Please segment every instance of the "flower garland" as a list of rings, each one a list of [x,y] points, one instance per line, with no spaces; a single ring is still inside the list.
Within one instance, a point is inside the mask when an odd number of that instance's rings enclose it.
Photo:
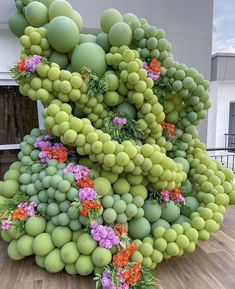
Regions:
[[[115,255],[114,254],[112,263],[105,267],[102,274],[96,274],[96,277],[93,279],[96,281],[97,289],[101,285],[103,289],[120,289],[137,288],[141,288],[144,286],[148,288],[155,288],[157,284],[157,280],[153,274],[150,271],[143,268],[140,262],[129,262],[129,258],[137,248],[136,244],[132,242],[127,248],[120,251]]]
[[[163,131],[163,135],[168,139],[172,139],[175,135],[175,125],[172,123],[168,123],[164,121],[162,121],[161,124]]]
[[[2,205],[0,209],[1,223],[1,228],[4,230],[9,230],[13,227],[18,231],[22,231],[24,227],[25,221],[30,217],[35,215],[35,211],[37,206],[38,205],[34,202],[27,203],[26,198],[23,194],[18,193],[13,199],[9,200],[8,200]]]
[[[143,63],[143,67],[147,72],[147,76],[153,80],[154,81],[156,81],[160,76],[160,66],[156,57],[152,57],[154,58],[151,58],[149,62],[144,61]]]
[[[167,203],[171,201],[173,201],[179,204],[183,204],[185,203],[185,199],[180,189],[176,188],[175,188],[171,191],[167,191],[169,190],[164,189],[160,191],[160,202],[164,202]]]
[[[124,141],[124,140],[128,140],[132,139],[134,140],[138,140],[142,139],[143,135],[143,131],[139,128],[138,124],[135,120],[128,117],[124,114],[121,114],[113,113],[113,115],[108,117],[104,119],[103,124],[103,131],[109,134],[112,138],[120,143]]]
[[[34,145],[36,148],[40,148],[41,150],[40,154],[39,152],[39,156],[40,158],[42,163],[48,163],[49,160],[53,159],[57,159],[59,163],[60,161],[61,163],[65,162],[68,158],[68,151],[66,147],[61,143],[55,143],[53,146],[51,141],[52,139],[53,138],[49,135],[44,135],[46,136],[41,136],[36,138]]]
[[[11,75],[16,81],[20,81],[32,75],[31,74],[35,72],[38,64],[39,64],[43,61],[45,61],[41,56],[37,55],[34,55],[30,57],[25,57],[23,56],[21,57],[19,62],[12,68],[10,70]]]

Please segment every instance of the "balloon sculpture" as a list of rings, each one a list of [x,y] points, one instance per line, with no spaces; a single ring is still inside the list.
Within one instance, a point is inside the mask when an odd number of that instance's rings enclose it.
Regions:
[[[100,18],[101,32],[97,35],[81,33],[83,25],[82,17],[66,0],[15,0],[17,9],[9,16],[9,29],[18,37],[23,48],[19,61],[11,70],[11,75],[19,85],[20,93],[33,100],[40,100],[44,107],[43,112],[45,130],[33,129],[20,145],[19,160],[11,165],[0,185],[1,238],[8,243],[8,255],[15,261],[34,254],[37,265],[53,273],[65,270],[70,274],[88,275],[94,272],[97,285],[103,288],[155,288],[157,280],[151,272],[162,260],[188,252],[193,252],[199,240],[208,240],[211,233],[219,230],[227,206],[235,202],[235,186],[232,172],[217,161],[212,160],[198,138],[196,127],[206,116],[211,104],[208,91],[209,84],[198,71],[174,60],[170,44],[165,38],[165,32],[149,24],[146,19],[138,19],[132,12],[122,15],[115,8],[104,11]]]

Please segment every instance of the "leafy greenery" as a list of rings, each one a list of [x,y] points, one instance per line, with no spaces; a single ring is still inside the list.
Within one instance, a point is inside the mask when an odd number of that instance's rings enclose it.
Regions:
[[[165,100],[166,94],[172,91],[173,89],[171,84],[169,78],[164,76],[160,76],[155,82],[153,89],[154,93],[154,94],[158,96],[159,101],[163,107],[164,109],[165,107]]]
[[[87,67],[83,67],[82,70],[82,74],[83,78],[87,83],[87,95],[89,96],[93,96],[97,94],[98,93],[106,93],[104,92],[108,91],[108,84],[104,77],[100,77],[98,76],[88,68]]]
[[[139,128],[138,123],[138,122],[128,117],[124,114],[117,113],[113,113],[112,115],[104,119],[103,123],[103,127],[102,130],[107,133],[115,140],[121,143],[125,140],[140,140],[142,139],[144,135],[143,131]],[[117,123],[113,123],[112,120],[116,117],[120,117],[125,118],[127,119],[127,123],[125,125],[121,126]]]

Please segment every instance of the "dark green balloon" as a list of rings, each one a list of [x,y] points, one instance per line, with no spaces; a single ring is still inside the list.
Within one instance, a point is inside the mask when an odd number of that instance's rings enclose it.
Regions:
[[[17,9],[11,13],[8,20],[8,24],[11,32],[18,37],[21,37],[24,33],[25,28],[30,25],[27,21],[23,14]]]

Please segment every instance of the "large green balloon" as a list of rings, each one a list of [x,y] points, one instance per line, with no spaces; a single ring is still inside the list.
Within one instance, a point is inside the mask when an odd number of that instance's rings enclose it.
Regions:
[[[24,31],[26,27],[30,25],[27,21],[23,14],[17,9],[11,13],[8,20],[8,23],[10,30],[15,36],[20,37],[24,34]]]
[[[148,236],[151,230],[150,224],[146,218],[142,217],[140,218],[131,220],[128,225],[129,229],[129,233],[132,238],[135,239],[143,239],[147,236]]]
[[[84,66],[90,69],[94,72],[99,75],[101,75],[105,72],[107,67],[106,60],[106,56],[105,52],[98,44],[90,42],[85,42],[87,43],[83,43],[75,48],[71,60],[73,71],[80,72],[81,72],[82,67]]]
[[[114,24],[111,28],[109,32],[109,40],[112,45],[112,46],[116,46],[119,47],[123,45],[125,45],[129,46],[132,40],[132,31],[129,25],[123,22],[119,22],[119,23]]]
[[[39,2],[32,2],[26,6],[25,11],[25,16],[27,20],[31,25],[36,27],[40,27],[47,23],[48,21],[48,12],[47,7],[43,4]]]
[[[50,5],[49,10],[49,18],[50,20],[58,16],[66,16],[72,18],[73,16],[73,9],[69,2],[68,2],[64,0],[56,0]]]
[[[176,203],[175,205],[174,201],[171,201],[167,203],[166,204],[162,209],[162,213],[161,218],[167,221],[168,222],[174,222],[180,215],[180,208]]]
[[[178,157],[174,158],[174,161],[177,163],[181,163],[186,174],[187,173],[188,173],[190,168],[189,164],[187,160],[181,157]]]
[[[72,14],[71,18],[75,23],[77,26],[79,30],[80,32],[83,27],[83,20],[80,14],[81,13],[78,13],[75,9],[73,12],[73,16]]]
[[[111,8],[104,11],[100,18],[100,23],[101,29],[105,32],[109,32],[110,29],[112,25],[118,22],[122,22],[123,21],[122,16],[118,10],[114,9]]]
[[[111,46],[108,39],[108,34],[103,32],[102,32],[98,34],[96,38],[96,43],[100,45],[105,51],[105,52],[109,52]]]
[[[91,42],[95,43],[96,41],[96,36],[92,34],[80,34],[79,44],[85,43],[87,42]]]
[[[68,64],[68,56],[66,54],[60,53],[56,51],[54,51],[51,55],[49,59],[49,61],[57,63],[60,67],[62,69],[64,69]]]
[[[49,24],[47,29],[48,31],[48,39],[52,47],[57,51],[62,53],[71,51],[76,45],[79,41],[79,31],[75,23],[69,18],[65,16],[58,16],[53,19]]]

